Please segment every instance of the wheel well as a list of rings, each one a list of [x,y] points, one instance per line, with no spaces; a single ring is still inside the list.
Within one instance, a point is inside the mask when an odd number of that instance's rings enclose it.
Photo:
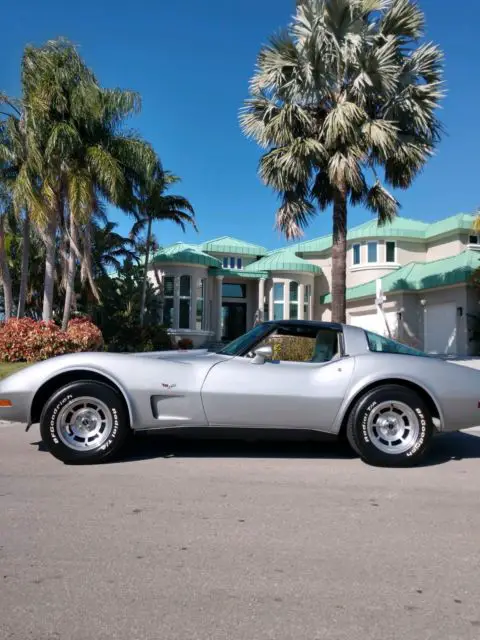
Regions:
[[[70,383],[82,380],[95,381],[100,382],[109,386],[118,392],[121,397],[127,412],[131,419],[129,407],[123,392],[117,385],[104,375],[94,372],[86,370],[75,370],[66,372],[58,375],[49,380],[38,389],[34,397],[31,407],[30,423],[34,424],[39,422],[43,408],[48,399],[59,389]]]
[[[344,436],[346,432],[346,427],[352,410],[355,404],[360,397],[373,389],[390,384],[394,384],[408,388],[414,391],[422,398],[426,405],[432,418],[440,420],[440,416],[438,408],[435,402],[428,392],[422,387],[412,382],[402,379],[391,378],[373,383],[359,391],[351,401],[344,415],[340,430],[339,435]]]

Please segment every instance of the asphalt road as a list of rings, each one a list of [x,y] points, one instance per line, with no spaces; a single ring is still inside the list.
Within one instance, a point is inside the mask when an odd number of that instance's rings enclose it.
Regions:
[[[158,437],[139,440],[126,461],[93,467],[66,467],[41,449],[37,428],[26,434],[21,427],[0,427],[0,580],[0,638],[12,640],[371,640],[480,639],[480,436],[459,434],[438,438],[425,467],[406,470],[377,469],[366,466],[337,444],[179,442]]]

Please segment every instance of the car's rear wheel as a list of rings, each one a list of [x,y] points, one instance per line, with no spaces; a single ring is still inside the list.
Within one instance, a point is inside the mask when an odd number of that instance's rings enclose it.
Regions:
[[[434,431],[433,421],[427,406],[419,394],[409,388],[398,385],[385,385],[372,389],[357,400],[349,416],[346,432],[349,443],[365,462],[378,466],[412,466],[419,463],[425,454]]]
[[[90,381],[80,381],[67,385],[56,392],[45,404],[40,421],[41,436],[49,451],[58,459],[67,463],[91,463],[102,462],[115,456],[123,445],[130,431],[128,414],[122,397],[114,388],[102,383]]]

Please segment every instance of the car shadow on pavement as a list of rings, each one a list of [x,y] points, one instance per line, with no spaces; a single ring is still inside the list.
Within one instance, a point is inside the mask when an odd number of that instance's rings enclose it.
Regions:
[[[124,463],[159,458],[253,458],[304,459],[354,459],[358,457],[345,441],[319,434],[313,434],[311,438],[299,440],[295,438],[278,435],[259,435],[254,438],[245,436],[200,437],[196,435],[148,434],[138,434],[131,439],[120,458],[116,458],[112,463]],[[417,467],[434,466],[464,459],[480,458],[480,437],[464,432],[457,432],[435,436],[430,450],[424,460]],[[31,442],[40,451],[48,451],[42,441]]]

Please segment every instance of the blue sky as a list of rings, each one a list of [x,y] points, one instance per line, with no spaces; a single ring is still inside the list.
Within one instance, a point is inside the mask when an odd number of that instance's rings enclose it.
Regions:
[[[121,0],[84,0],[70,4],[62,0],[24,0],[20,3],[7,3],[2,10],[2,61],[0,69],[0,89],[14,95],[19,93],[19,66],[25,43],[40,44],[48,39],[64,36],[80,46],[80,51],[103,85],[134,89],[143,95],[143,111],[131,124],[154,144],[166,167],[182,177],[179,191],[190,199],[196,210],[200,231],[185,234],[169,223],[157,225],[155,231],[160,242],[165,244],[182,239],[195,242],[223,235],[232,235],[273,248],[285,243],[273,227],[277,198],[257,178],[257,166],[260,153],[255,144],[245,139],[238,126],[238,111],[245,97],[258,50],[272,32],[287,24],[294,7],[294,0],[184,0],[177,2],[162,0],[139,0],[134,3]],[[451,3],[435,0],[420,0],[427,17],[427,38],[440,44],[446,55],[446,77],[448,94],[440,114],[448,132],[434,158],[410,190],[399,194],[403,216],[433,220],[460,212],[470,212],[479,205],[480,95],[477,70],[480,60],[476,30],[480,20],[480,4],[475,0],[465,0],[462,13],[452,10]],[[306,239],[331,232],[331,215],[327,212],[319,215],[307,231]],[[371,215],[358,207],[349,211],[349,226],[361,223]],[[129,220],[114,211],[124,233],[129,230]]]

